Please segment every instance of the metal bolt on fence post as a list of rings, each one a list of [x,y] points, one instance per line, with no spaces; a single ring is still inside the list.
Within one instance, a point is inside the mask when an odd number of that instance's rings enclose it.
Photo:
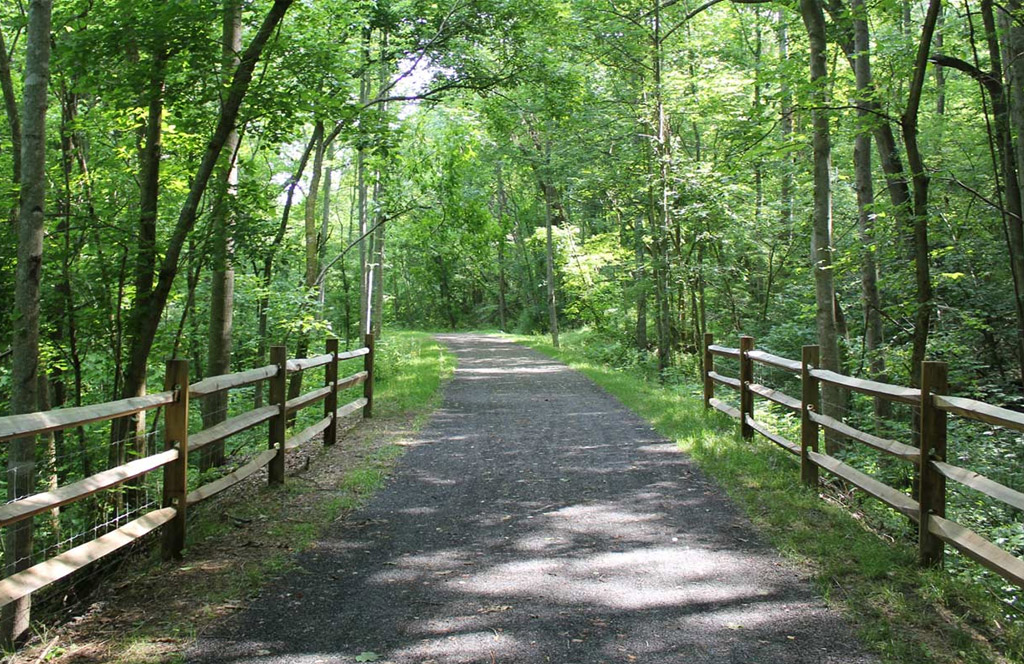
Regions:
[[[739,372],[740,390],[740,433],[742,438],[749,440],[753,438],[753,430],[748,421],[748,417],[753,419],[753,395],[750,389],[750,385],[753,381],[753,362],[748,355],[754,348],[754,339],[750,336],[740,336]]]
[[[165,419],[164,444],[165,450],[178,449],[178,458],[163,467],[163,507],[175,507],[176,516],[164,526],[162,536],[162,558],[167,559],[181,559],[186,537],[188,438],[189,384],[187,360],[173,359],[167,362],[165,376],[165,390],[175,392],[174,402],[165,407]]]
[[[712,333],[704,333],[703,374],[704,396],[704,403],[706,410],[711,408],[710,401],[714,396],[714,383],[709,374],[714,370],[714,358],[709,346],[713,345],[713,337]]]
[[[270,462],[268,468],[268,483],[273,484],[283,484],[285,477],[285,452],[284,448],[287,412],[287,351],[285,346],[281,345],[271,346],[270,353],[271,364],[278,366],[278,371],[269,381],[269,397],[270,405],[276,406],[280,411],[269,420],[268,433],[268,449],[275,449],[279,451]]]
[[[365,345],[369,351],[364,357],[364,369],[367,375],[364,384],[364,396],[366,403],[363,408],[363,418],[372,418],[374,383],[375,343],[373,332],[365,334]]]
[[[930,532],[929,523],[931,515],[945,517],[946,497],[946,478],[931,466],[930,461],[945,462],[947,443],[947,413],[935,406],[932,395],[947,393],[948,387],[948,371],[946,363],[926,361],[921,366],[920,418],[919,513],[919,561],[922,566],[942,566],[944,559],[944,545],[941,539]]]
[[[816,345],[803,346],[802,353],[801,382],[801,478],[804,484],[811,487],[817,487],[818,481],[818,466],[811,460],[809,452],[818,452],[819,427],[811,418],[811,413],[817,411],[820,406],[820,396],[819,381],[811,375],[811,370],[816,368],[819,362],[820,350]]]
[[[326,447],[335,444],[337,437],[337,403],[338,389],[337,385],[338,375],[338,351],[339,343],[338,339],[333,338],[326,341],[326,352],[332,356],[331,361],[325,366],[325,386],[332,387],[324,402],[324,418],[332,418],[324,432],[323,442]]]

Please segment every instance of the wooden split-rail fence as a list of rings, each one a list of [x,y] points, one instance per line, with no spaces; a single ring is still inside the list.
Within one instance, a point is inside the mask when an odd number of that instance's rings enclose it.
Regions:
[[[944,543],[1019,586],[1024,588],[1024,561],[971,530],[946,517],[946,480],[957,482],[1017,509],[1024,510],[1024,494],[972,471],[947,462],[947,419],[952,415],[1024,432],[1024,414],[975,400],[947,395],[947,364],[940,362],[923,362],[919,389],[850,377],[819,368],[819,346],[804,346],[800,362],[755,349],[753,337],[741,336],[739,349],[715,345],[711,333],[704,338],[704,404],[739,420],[740,435],[750,440],[755,432],[800,458],[801,480],[809,486],[817,486],[819,469],[823,469],[910,518],[918,527],[919,559],[922,565],[937,566],[943,563]],[[919,445],[915,446],[869,434],[821,412],[820,384],[831,384],[845,390],[912,406],[919,416]],[[913,497],[819,450],[819,433],[822,429],[914,465],[917,477],[917,497]],[[754,397],[762,398],[800,415],[800,441],[795,443],[774,432],[754,417]],[[801,383],[800,399],[754,382],[754,364],[761,364],[800,376]],[[738,359],[740,375],[729,377],[715,371],[715,356]],[[716,384],[739,392],[739,408],[714,397]]]
[[[323,445],[335,444],[339,420],[356,413],[371,417],[373,404],[374,338],[369,333],[362,348],[339,353],[337,339],[328,339],[324,355],[289,360],[284,346],[272,346],[269,365],[251,370],[206,378],[190,385],[187,360],[167,361],[164,392],[98,404],[0,418],[0,441],[38,435],[135,415],[140,412],[164,408],[164,451],[129,462],[47,492],[30,495],[0,506],[0,527],[8,527],[162,469],[162,507],[149,512],[119,528],[0,580],[0,606],[5,606],[58,581],[162,527],[162,553],[165,558],[180,558],[185,544],[187,508],[245,480],[267,466],[269,484],[284,483],[286,454],[323,433]],[[202,448],[262,424],[268,423],[268,448],[234,471],[189,492],[187,482],[188,455]],[[269,382],[269,404],[232,417],[190,436],[188,423],[191,399],[259,383]],[[325,385],[287,400],[288,375],[324,366]],[[291,415],[323,401],[323,419],[286,439],[286,422]],[[363,357],[363,370],[339,379],[339,362]],[[338,393],[362,384],[363,397],[339,406]]]

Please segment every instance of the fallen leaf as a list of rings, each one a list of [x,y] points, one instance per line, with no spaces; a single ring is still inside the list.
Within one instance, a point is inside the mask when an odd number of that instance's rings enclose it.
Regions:
[[[513,607],[509,605],[494,605],[492,606],[484,607],[478,610],[478,613],[483,614],[498,613],[512,610]]]

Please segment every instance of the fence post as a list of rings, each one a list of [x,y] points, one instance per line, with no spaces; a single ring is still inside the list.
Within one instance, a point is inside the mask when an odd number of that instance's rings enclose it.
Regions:
[[[278,367],[276,375],[269,379],[269,404],[279,408],[279,413],[269,420],[268,445],[269,449],[277,449],[278,453],[270,462],[268,468],[268,483],[273,484],[283,484],[285,476],[285,459],[286,453],[284,449],[287,412],[286,406],[287,398],[287,348],[282,345],[275,345],[270,348],[270,359],[272,364]]]
[[[709,348],[713,343],[713,333],[704,333],[703,366],[704,405],[706,409],[710,409],[710,401],[714,396],[714,384],[709,375],[714,369],[714,358]]]
[[[740,336],[739,374],[740,388],[740,434],[745,439],[753,439],[753,430],[747,421],[747,416],[753,417],[753,395],[749,387],[753,380],[753,362],[747,354],[754,349],[754,339],[750,336]]]
[[[817,487],[818,481],[818,466],[810,459],[808,451],[818,452],[819,427],[810,417],[810,412],[816,412],[820,407],[820,398],[819,381],[811,375],[810,371],[818,366],[820,351],[819,346],[815,345],[803,346],[802,353],[801,384],[801,478],[804,484],[811,487]]]
[[[364,357],[364,369],[367,375],[364,384],[364,396],[366,403],[363,409],[363,418],[372,418],[374,382],[375,342],[373,333],[370,332],[365,335],[365,345],[369,351]]]
[[[945,500],[946,486],[945,477],[933,469],[930,464],[931,460],[944,462],[946,458],[947,436],[947,414],[935,406],[932,395],[946,393],[948,388],[948,372],[946,362],[925,361],[921,367],[919,501],[920,512],[919,531],[919,563],[924,566],[942,566],[944,557],[943,541],[929,532],[929,515],[945,516]]]
[[[326,447],[335,444],[337,432],[337,400],[338,390],[337,386],[338,374],[338,351],[339,341],[335,337],[326,341],[326,352],[332,355],[332,361],[325,366],[325,386],[332,386],[324,402],[324,416],[332,418],[324,433],[323,442]]]
[[[173,359],[167,361],[165,375],[165,390],[175,392],[174,402],[165,407],[165,421],[164,444],[165,451],[176,447],[179,458],[163,467],[163,507],[175,507],[176,517],[165,525],[162,534],[162,558],[167,559],[180,559],[185,545],[186,529],[188,446],[189,392],[188,360]]]

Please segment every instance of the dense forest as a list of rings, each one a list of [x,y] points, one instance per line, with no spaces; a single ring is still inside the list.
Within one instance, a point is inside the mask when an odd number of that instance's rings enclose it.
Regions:
[[[1020,406],[1024,337],[1024,16],[1020,1],[806,0],[794,2],[655,0],[359,0],[175,0],[151,3],[122,0],[14,0],[0,4],[0,208],[9,221],[1,225],[0,300],[15,303],[0,320],[0,405],[6,415],[141,395],[161,384],[164,358],[187,357],[194,378],[267,364],[269,344],[287,343],[290,356],[304,356],[331,335],[358,346],[362,333],[389,327],[498,329],[525,333],[587,328],[596,353],[618,366],[649,370],[667,382],[696,375],[703,335],[754,334],[760,346],[796,358],[802,344],[819,343],[824,368],[914,385],[922,358],[947,360],[956,392]],[[8,498],[27,494],[53,476],[82,476],[145,451],[147,424],[141,416],[106,431],[15,442],[6,452]],[[13,531],[4,545],[9,569],[33,554]],[[207,425],[227,416],[227,405],[211,397],[203,406]],[[825,410],[852,408],[826,391]],[[218,466],[224,451],[213,450],[202,464]]]

